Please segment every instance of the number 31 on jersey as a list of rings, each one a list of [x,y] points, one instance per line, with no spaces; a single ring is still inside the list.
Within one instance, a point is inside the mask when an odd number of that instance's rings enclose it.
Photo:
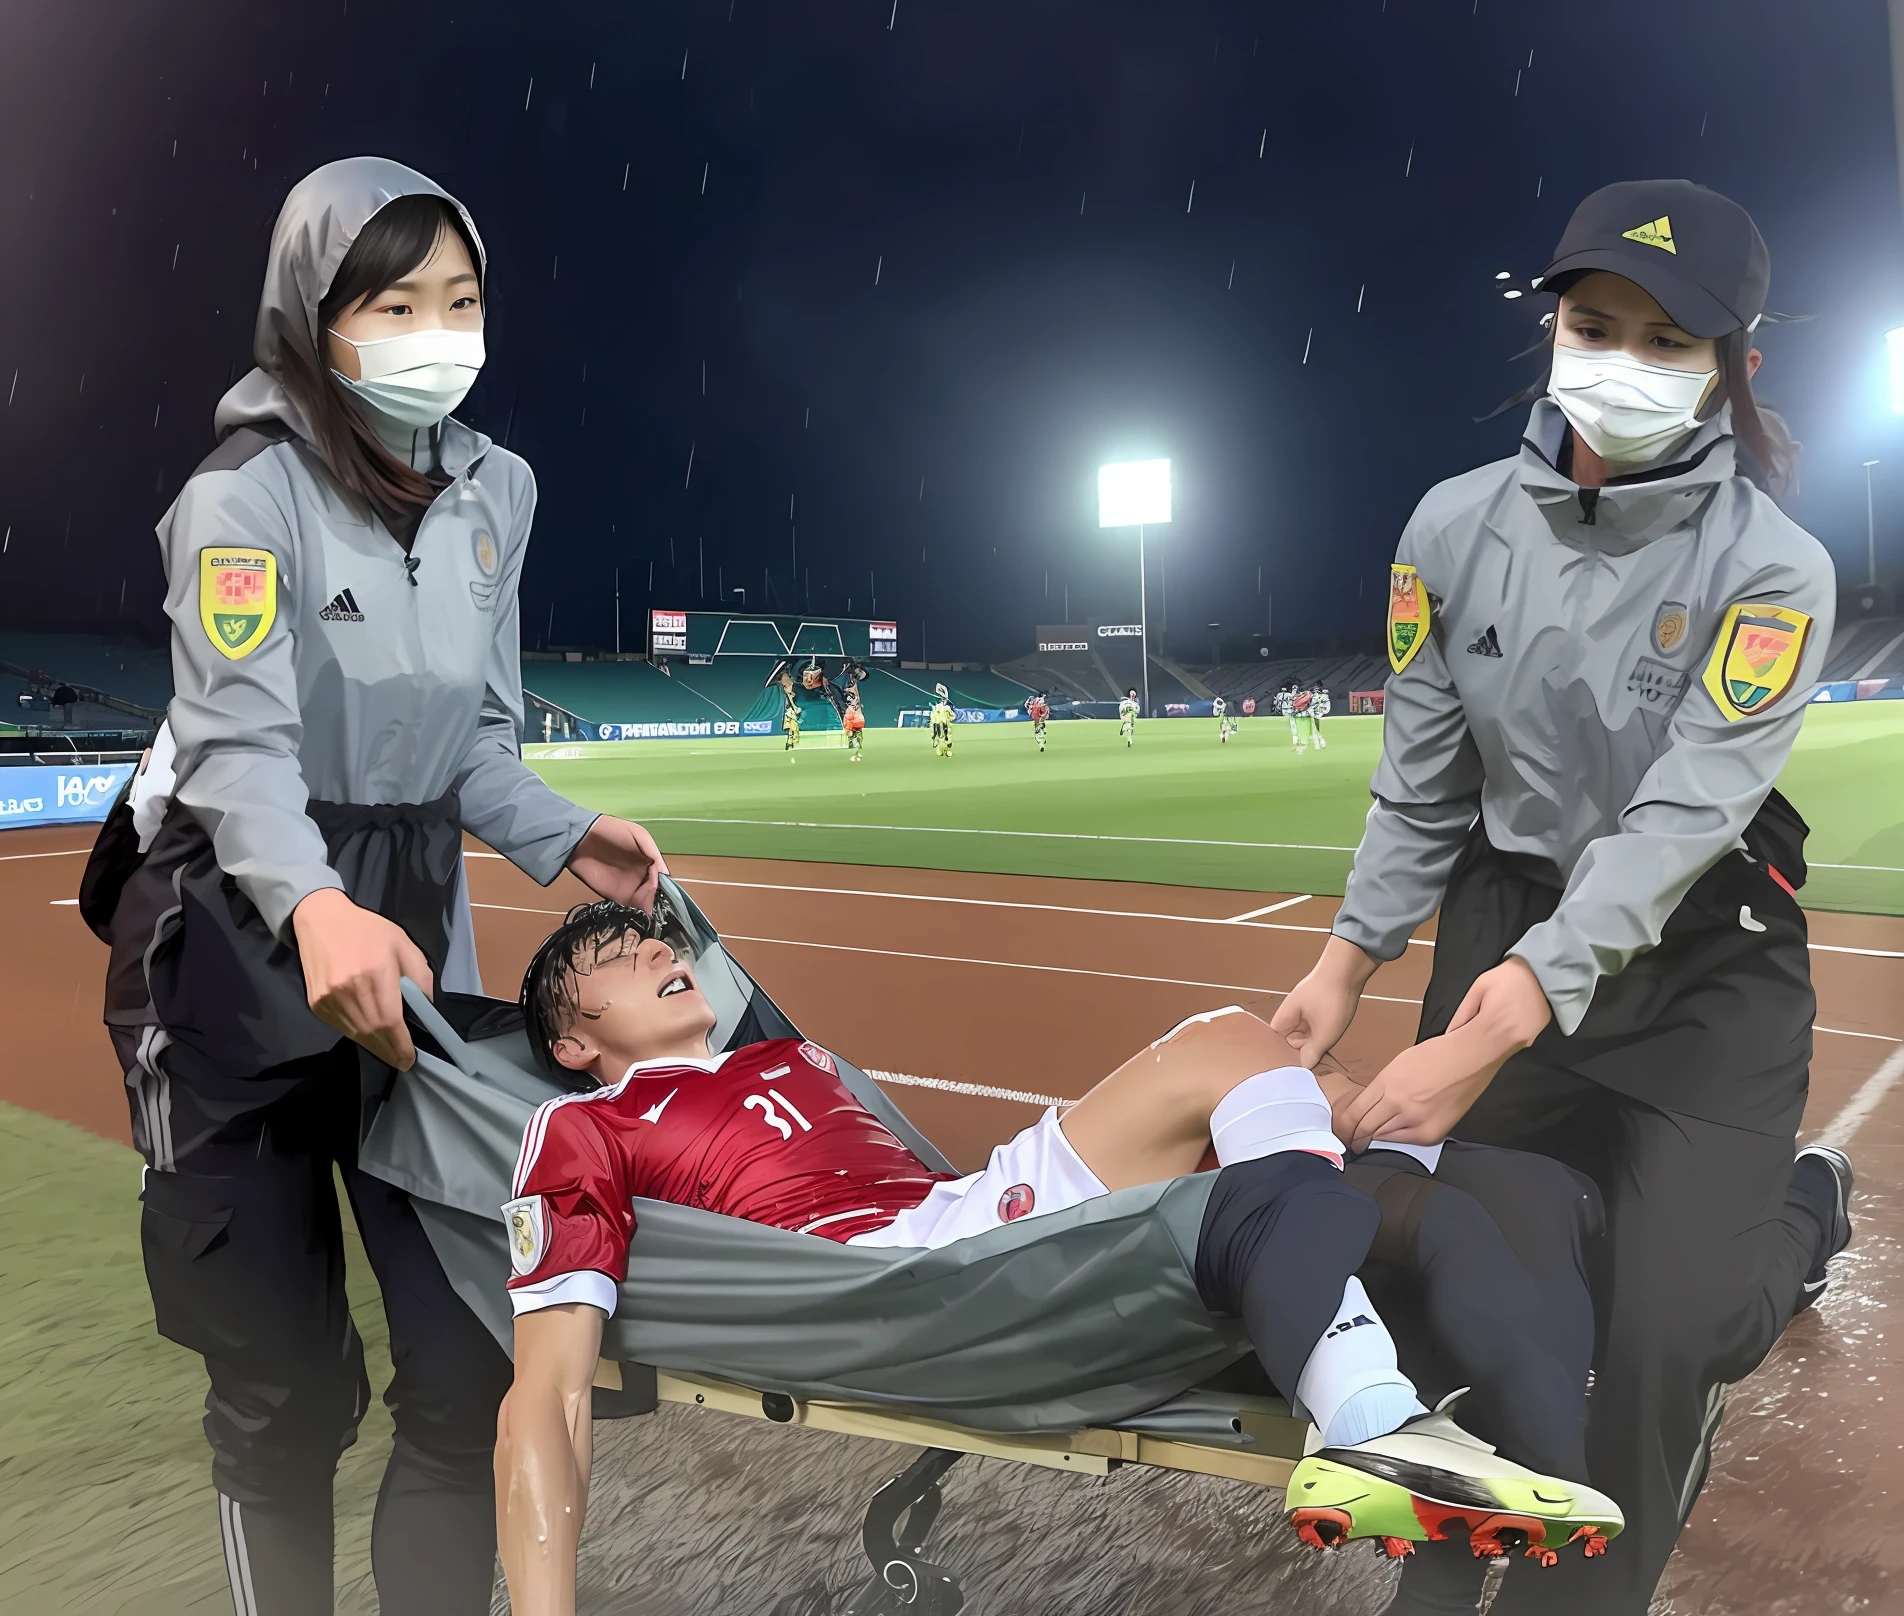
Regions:
[[[769,1088],[766,1095],[749,1095],[742,1103],[744,1108],[758,1110],[766,1124],[780,1133],[783,1140],[791,1140],[794,1123],[804,1132],[812,1132],[812,1125],[796,1107],[776,1088]],[[784,1118],[776,1107],[776,1103],[787,1113]]]

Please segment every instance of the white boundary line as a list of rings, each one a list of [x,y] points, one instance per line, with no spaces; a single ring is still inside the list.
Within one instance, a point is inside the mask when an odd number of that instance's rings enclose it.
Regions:
[[[1844,1148],[1904,1074],[1904,1046],[1892,1053],[1866,1081],[1817,1137],[1815,1143]]]
[[[0,855],[0,862],[5,862],[66,856],[80,856],[90,853],[90,848],[53,850],[22,854],[8,855]]]
[[[1058,1097],[1011,1090],[1005,1088],[891,1072],[872,1068],[862,1068],[868,1076],[883,1083],[945,1091],[970,1096],[1000,1099],[1033,1105],[1068,1106],[1077,1102]]]
[[[768,945],[813,948],[942,963],[953,963],[1184,986],[1284,997],[1289,990],[1093,970],[1034,963],[931,954],[725,933],[722,940],[759,943]],[[1887,1035],[1814,1025],[1813,1032],[1904,1045],[1904,1039]],[[567,911],[523,906],[473,903],[471,908],[559,916]],[[1364,993],[1361,998],[1375,1002],[1419,1006],[1419,999]]]
[[[1294,844],[1186,838],[1147,837],[1091,833],[1065,833],[1002,829],[865,824],[840,822],[774,821],[751,819],[682,816],[643,816],[643,824],[676,823],[765,827],[987,836],[1253,849],[1329,851],[1353,854],[1357,848],[1332,844]]]
[[[1268,914],[1308,900],[1309,895],[1298,896],[1237,917],[1207,917],[1155,912],[1119,910],[935,894],[924,894],[841,887],[796,885],[774,882],[748,882],[695,877],[676,877],[686,885],[838,896],[849,896],[1049,912],[1102,917],[1212,925],[1250,925],[1254,929],[1270,929],[1326,935],[1331,928],[1281,923],[1255,923],[1251,917]],[[1425,941],[1410,939],[1419,946],[1433,946]]]
[[[1303,894],[1233,917],[1229,917],[1229,923],[1243,923],[1296,906],[1311,900],[1313,894]]]
[[[1167,985],[1175,985],[1271,997],[1286,997],[1288,991],[1255,986],[1095,970],[1035,963],[932,954],[798,940],[727,934],[722,940],[847,952],[893,958],[908,958],[937,963],[950,963],[1055,974],[1065,974]],[[1421,1000],[1364,994],[1363,1000],[1418,1006]]]
[[[1245,925],[1254,928],[1320,935],[1330,935],[1332,928],[1255,919],[1309,900],[1314,895],[1302,895],[1235,917],[1205,917],[1153,912],[1118,910],[934,894],[925,894],[842,887],[826,887],[767,882],[751,882],[695,877],[677,877],[686,885],[834,896],[847,896],[1083,915],[1096,917],[1211,925]],[[1810,943],[1810,951],[1883,958],[1904,958],[1904,952]],[[1408,945],[1434,949],[1433,939],[1409,938]],[[566,911],[531,909],[523,912],[562,913]],[[474,905],[474,907],[512,908],[506,905]]]

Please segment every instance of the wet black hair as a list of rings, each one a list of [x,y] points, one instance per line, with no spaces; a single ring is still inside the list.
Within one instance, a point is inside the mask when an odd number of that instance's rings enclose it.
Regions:
[[[519,997],[532,1054],[542,1072],[560,1081],[571,1084],[579,1075],[554,1059],[553,1044],[568,1034],[579,1011],[579,980],[596,966],[623,957],[639,942],[680,928],[667,896],[659,895],[653,913],[607,899],[576,906],[539,946],[525,971]]]
[[[480,278],[483,273],[481,255],[457,208],[439,195],[413,194],[393,199],[376,212],[357,234],[319,305],[315,373],[299,345],[281,343],[284,385],[304,411],[327,469],[345,493],[371,506],[392,528],[404,533],[447,483],[447,479],[416,470],[386,449],[331,371],[327,334],[337,319],[369,297],[373,297],[426,263],[450,230],[460,237]]]

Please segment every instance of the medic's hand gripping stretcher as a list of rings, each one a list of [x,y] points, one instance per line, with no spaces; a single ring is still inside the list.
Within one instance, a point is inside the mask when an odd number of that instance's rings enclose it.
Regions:
[[[862,1532],[872,1574],[853,1611],[951,1613],[963,1603],[956,1576],[921,1553],[939,1505],[939,1479],[966,1453],[1098,1475],[1125,1464],[1145,1464],[1282,1487],[1308,1433],[1280,1398],[1221,1388],[1262,1382],[1240,1322],[1208,1313],[1193,1282],[1196,1243],[1213,1173],[1118,1192],[930,1251],[858,1248],[674,1204],[637,1199],[638,1226],[595,1383],[597,1418],[652,1413],[660,1400],[922,1447],[927,1451],[873,1495]],[[436,1005],[404,982],[419,1059],[380,1096],[359,1155],[364,1168],[407,1190],[453,1285],[508,1351],[512,1342],[507,1231],[501,1214],[524,1129],[535,1107],[561,1090],[532,1061],[518,1010],[505,1002],[443,994]],[[665,877],[663,886],[692,942],[694,978],[719,1015],[710,1045],[722,1049],[800,1033],[727,951],[691,899]],[[954,1170],[869,1077],[841,1059],[840,1075],[859,1100],[933,1169]]]

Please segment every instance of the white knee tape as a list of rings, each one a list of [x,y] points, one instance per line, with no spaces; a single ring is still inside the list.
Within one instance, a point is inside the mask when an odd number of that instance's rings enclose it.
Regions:
[[[1341,1158],[1345,1149],[1332,1130],[1332,1112],[1311,1070],[1291,1066],[1250,1076],[1230,1090],[1212,1111],[1210,1124],[1213,1145],[1219,1164],[1226,1165],[1286,1151],[1319,1151]]]
[[[1245,1013],[1240,1006],[1232,1005],[1186,1017],[1148,1047],[1153,1050],[1157,1049],[1170,1042],[1191,1026],[1211,1023],[1222,1017]]]

